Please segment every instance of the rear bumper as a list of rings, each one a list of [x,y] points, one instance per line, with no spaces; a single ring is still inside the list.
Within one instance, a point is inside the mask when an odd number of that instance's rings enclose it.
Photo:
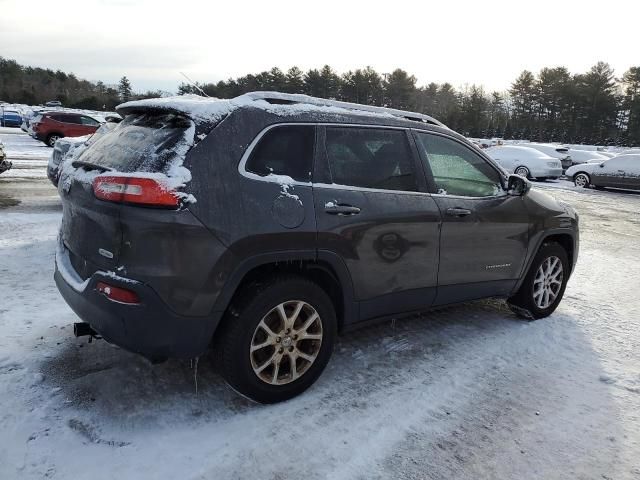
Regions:
[[[550,167],[546,168],[539,168],[531,171],[531,174],[537,178],[550,178],[554,179],[558,178],[562,176],[563,172],[562,168],[554,168]]]
[[[97,272],[83,282],[64,258],[65,253],[59,249],[56,255],[55,282],[62,296],[75,313],[106,340],[129,351],[140,354],[152,360],[168,358],[196,358],[205,352],[221,317],[221,313],[205,317],[190,317],[177,314],[168,307],[148,285],[120,277],[107,272]],[[110,300],[96,289],[96,284],[100,281],[134,291],[139,296],[141,303],[136,305],[124,304]]]

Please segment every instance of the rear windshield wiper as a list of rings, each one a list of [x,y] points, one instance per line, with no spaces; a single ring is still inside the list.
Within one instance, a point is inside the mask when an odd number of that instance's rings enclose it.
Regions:
[[[113,171],[113,168],[108,167],[89,162],[78,160],[72,162],[72,166],[75,168],[84,167],[90,170],[100,170],[101,172],[112,171]]]

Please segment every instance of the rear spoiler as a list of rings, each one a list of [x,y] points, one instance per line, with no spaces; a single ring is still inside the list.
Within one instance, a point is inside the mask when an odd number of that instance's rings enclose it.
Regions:
[[[170,113],[184,116],[194,121],[198,130],[203,130],[207,128],[212,128],[219,123],[232,111],[236,108],[229,100],[223,100],[212,98],[206,98],[194,95],[184,95],[180,96],[146,99],[127,102],[116,107],[116,112],[124,118],[126,115],[139,113],[166,114]]]

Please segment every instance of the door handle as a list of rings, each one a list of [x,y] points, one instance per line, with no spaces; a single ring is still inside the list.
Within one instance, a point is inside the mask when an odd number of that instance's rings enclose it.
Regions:
[[[335,204],[331,204],[325,205],[325,212],[329,214],[336,215],[355,215],[360,213],[361,209],[357,207],[351,205],[341,204]]]
[[[471,210],[463,208],[456,207],[454,208],[448,208],[446,211],[447,215],[452,216],[458,217],[462,217],[472,214]]]

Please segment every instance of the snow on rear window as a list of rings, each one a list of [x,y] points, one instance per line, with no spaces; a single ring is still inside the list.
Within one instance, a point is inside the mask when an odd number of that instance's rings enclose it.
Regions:
[[[194,141],[195,126],[192,121],[182,116],[171,113],[161,114],[142,113],[128,115],[115,128],[98,139],[77,158],[77,160],[106,167],[113,170],[126,173],[132,172],[167,173],[176,159],[182,161]]]

